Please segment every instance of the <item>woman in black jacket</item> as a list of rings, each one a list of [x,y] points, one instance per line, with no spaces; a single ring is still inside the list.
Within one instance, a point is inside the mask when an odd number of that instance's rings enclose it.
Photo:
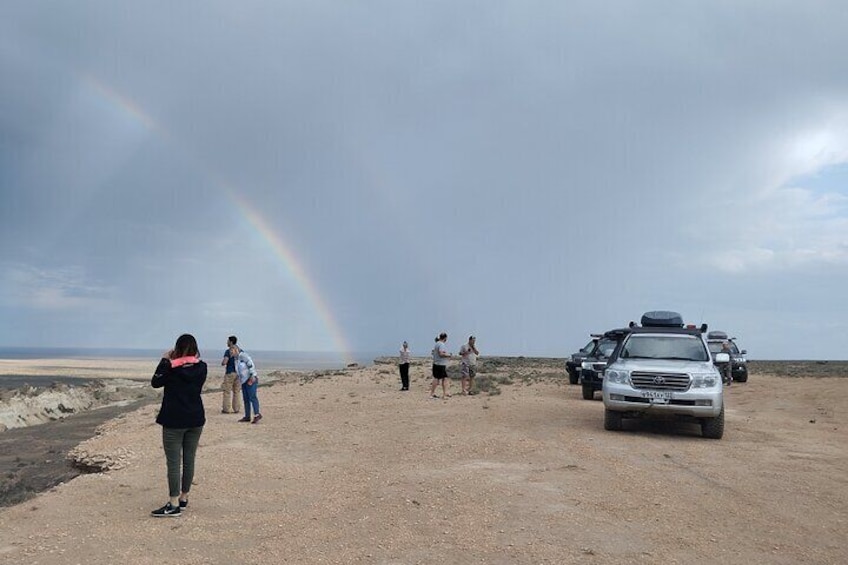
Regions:
[[[154,517],[179,516],[188,504],[188,495],[192,484],[196,451],[205,421],[205,412],[201,397],[201,392],[207,376],[207,365],[200,359],[196,339],[191,334],[183,334],[177,340],[174,348],[163,355],[151,380],[151,385],[155,388],[165,387],[162,403],[156,422],[162,426],[163,445],[166,457],[170,500],[166,505],[151,512]],[[180,466],[182,460],[182,473]]]

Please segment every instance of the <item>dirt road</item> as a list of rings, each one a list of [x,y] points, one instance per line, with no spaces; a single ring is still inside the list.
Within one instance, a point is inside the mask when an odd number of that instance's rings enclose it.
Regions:
[[[848,559],[848,434],[843,415],[848,407],[848,377],[790,378],[752,372],[749,383],[727,390],[727,426],[723,440],[703,440],[696,426],[636,422],[621,432],[605,432],[602,402],[582,400],[579,387],[569,386],[559,366],[548,361],[515,360],[487,366],[492,394],[431,400],[425,394],[427,365],[413,365],[411,392],[401,394],[395,366],[382,365],[341,374],[288,380],[260,391],[264,420],[260,425],[238,424],[232,415],[220,415],[217,395],[206,398],[208,422],[201,443],[196,481],[187,513],[179,518],[153,519],[148,512],[165,502],[167,492],[159,427],[153,423],[155,407],[149,406],[106,425],[101,434],[84,445],[90,451],[127,453],[126,467],[110,473],[85,475],[25,503],[0,511],[0,563],[217,563],[590,563],[846,563]]]

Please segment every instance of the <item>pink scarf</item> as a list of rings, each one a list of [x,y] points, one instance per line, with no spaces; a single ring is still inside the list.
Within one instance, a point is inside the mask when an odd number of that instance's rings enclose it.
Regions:
[[[172,368],[176,368],[188,364],[193,364],[199,361],[199,356],[186,356],[180,358],[171,360],[170,362]]]

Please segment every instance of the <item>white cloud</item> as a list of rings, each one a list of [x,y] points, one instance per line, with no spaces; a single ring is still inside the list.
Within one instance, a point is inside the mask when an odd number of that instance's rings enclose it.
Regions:
[[[832,183],[823,182],[839,166],[848,164],[848,112],[836,112],[819,126],[805,128],[790,133],[771,145],[768,159],[750,172],[748,178],[759,179],[745,186],[736,186],[733,195],[726,193],[711,201],[709,216],[698,222],[701,233],[708,234],[706,265],[721,271],[737,274],[748,272],[786,272],[818,266],[848,266],[848,187],[834,187]],[[817,178],[817,189],[808,185],[811,178]],[[734,186],[734,179],[729,179],[728,186]]]
[[[801,176],[817,174],[832,166],[848,162],[848,112],[844,111],[830,117],[827,123],[798,133],[786,140],[786,148],[782,153],[787,183]]]
[[[47,311],[61,311],[78,310],[104,306],[112,302],[112,290],[91,280],[86,274],[84,268],[77,266],[54,267],[49,269],[40,269],[30,265],[7,264],[2,267],[4,273],[2,279],[3,290],[2,299],[5,306],[24,307]]]

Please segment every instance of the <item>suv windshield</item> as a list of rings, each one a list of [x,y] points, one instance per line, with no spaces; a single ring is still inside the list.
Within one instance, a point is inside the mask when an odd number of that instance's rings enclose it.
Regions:
[[[722,352],[723,342],[719,341],[709,341],[708,345],[710,352],[714,354]],[[730,342],[730,352],[733,354],[738,354],[739,350],[734,342]]]
[[[582,348],[580,350],[581,353],[589,354],[592,350],[596,343],[596,339],[595,341],[594,339],[589,342]]]
[[[697,361],[708,361],[710,357],[701,340],[697,336],[689,335],[674,335],[632,334],[622,349],[621,358],[671,359]]]
[[[615,340],[607,339],[603,339],[599,341],[598,346],[595,352],[594,352],[596,356],[601,357],[609,357],[615,349],[617,343]]]

